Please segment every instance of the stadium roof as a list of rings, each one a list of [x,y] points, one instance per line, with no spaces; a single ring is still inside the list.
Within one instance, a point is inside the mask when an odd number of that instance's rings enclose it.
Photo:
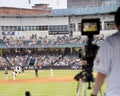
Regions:
[[[20,16],[18,15],[23,16],[31,16],[29,17],[33,16],[31,17],[36,16],[65,16],[82,15],[80,16],[85,15],[90,15],[99,14],[112,13],[116,11],[116,10],[120,5],[120,0],[103,0],[102,1],[106,1],[110,1],[109,2],[103,5],[97,6],[93,6],[95,5],[91,6],[79,7],[63,9],[53,9],[49,7],[48,8],[48,4],[34,4],[36,5],[32,6],[32,9],[24,8],[7,7],[0,7],[0,16]],[[101,0],[96,0],[99,1],[101,1]],[[97,1],[95,0],[93,0],[93,1]],[[83,0],[79,0],[81,1]],[[86,1],[88,0],[84,0]]]

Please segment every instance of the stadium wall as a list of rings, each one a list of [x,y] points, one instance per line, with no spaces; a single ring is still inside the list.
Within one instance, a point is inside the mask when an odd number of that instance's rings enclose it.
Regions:
[[[79,27],[80,27],[79,24],[80,24],[82,19],[85,18],[100,18],[101,22],[102,30],[101,28],[100,34],[105,34],[105,35],[114,33],[117,30],[105,30],[104,26],[104,22],[110,21],[114,21],[114,19],[113,15],[107,14],[95,14],[97,15],[93,15],[79,16],[73,16],[75,15],[67,16],[43,16],[33,17],[35,16],[31,17],[25,17],[25,16],[21,18],[17,18],[13,16],[12,17],[6,16],[8,17],[0,17],[0,26],[50,26],[52,25],[53,27],[58,25],[66,25],[68,27],[68,31],[72,31],[74,37],[75,36],[81,35],[80,31],[81,31]],[[38,30],[34,30],[30,31],[15,31],[15,35],[6,35],[7,38],[11,37],[15,38],[22,37],[24,36],[26,39],[30,39],[30,37],[32,34],[36,34],[38,38],[39,37],[43,37],[47,36],[49,38],[54,37],[54,35],[61,35],[59,36],[64,35],[64,32],[63,34],[57,34],[49,35],[49,30],[42,30],[36,31]],[[75,24],[75,28],[71,29],[69,29],[70,24]],[[1,32],[0,36],[2,39],[4,35],[2,35],[3,30],[0,30]],[[65,35],[69,36],[69,32],[66,34]],[[57,30],[56,28],[55,30]]]
[[[68,25],[68,17],[50,17],[44,16],[46,17],[37,17],[29,18],[31,17],[27,18],[25,17],[19,18],[13,17],[11,18],[9,17],[3,18],[4,17],[0,18],[0,26],[38,26],[36,25],[41,26],[45,26],[54,25],[52,26],[57,25]],[[26,39],[30,39],[30,36],[33,34],[37,34],[38,37],[46,37],[44,36],[52,37],[50,36],[49,35],[48,30],[44,30],[40,31],[15,31],[15,35],[14,36],[8,35],[7,36],[7,37],[11,37],[16,38],[25,36]],[[2,31],[1,33],[1,38],[3,38]]]

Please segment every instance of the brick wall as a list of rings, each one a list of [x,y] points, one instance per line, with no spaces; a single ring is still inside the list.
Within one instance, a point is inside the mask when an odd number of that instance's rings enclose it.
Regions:
[[[43,15],[46,14],[50,14],[51,12],[51,10],[50,9],[46,10],[48,9],[43,10],[45,9],[29,9],[19,8],[5,7],[0,7],[0,15],[5,15],[3,14],[8,15],[21,15],[19,14],[24,15],[33,15],[37,14],[35,15],[39,14]]]

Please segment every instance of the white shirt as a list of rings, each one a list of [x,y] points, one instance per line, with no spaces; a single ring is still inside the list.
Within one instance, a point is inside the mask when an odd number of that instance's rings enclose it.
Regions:
[[[13,70],[12,76],[15,81],[16,75],[16,74]]]
[[[107,76],[106,81],[107,84],[106,89],[106,96],[120,96],[120,32],[118,32],[114,34],[107,38],[105,39],[107,40],[103,41],[102,45],[101,45],[97,55],[94,61],[94,64],[93,69],[106,75]]]

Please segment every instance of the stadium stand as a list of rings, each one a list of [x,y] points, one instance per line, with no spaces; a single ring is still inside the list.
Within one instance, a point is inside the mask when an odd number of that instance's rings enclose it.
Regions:
[[[45,5],[45,10],[44,8],[39,11],[37,10],[35,6],[39,7],[40,9],[41,4],[36,4],[33,9],[13,8],[0,7],[0,17],[1,21],[0,25],[1,33],[0,39],[1,57],[4,56],[4,60],[3,59],[2,57],[1,61],[0,66],[4,66],[4,63],[3,63],[6,58],[6,63],[5,65],[8,64],[8,66],[23,66],[34,65],[34,62],[31,61],[31,57],[37,57],[35,66],[36,65],[42,68],[43,67],[50,66],[53,64],[56,66],[70,66],[70,68],[74,65],[80,65],[78,53],[78,49],[84,47],[88,39],[86,36],[82,36],[81,33],[81,20],[84,18],[100,18],[101,20],[101,27],[100,34],[95,36],[94,37],[93,43],[99,45],[100,45],[105,38],[109,35],[114,33],[116,30],[113,19],[113,15],[115,11],[120,5],[120,1],[118,0],[76,0],[76,2],[73,1],[75,0],[68,0],[67,3],[68,8],[64,9],[53,9],[46,7],[49,5]],[[63,51],[67,46],[71,50],[75,48],[75,50],[66,55],[63,56],[64,52]],[[7,11],[2,11],[5,10]],[[60,57],[62,56],[63,58]]]

